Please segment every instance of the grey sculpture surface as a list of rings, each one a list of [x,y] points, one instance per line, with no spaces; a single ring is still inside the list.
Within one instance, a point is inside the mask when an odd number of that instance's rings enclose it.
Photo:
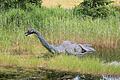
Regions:
[[[38,38],[44,47],[49,51],[53,53],[65,53],[75,55],[82,55],[86,53],[90,53],[95,51],[94,47],[93,49],[92,46],[89,44],[80,44],[74,43],[70,41],[65,41],[60,45],[59,46],[51,45],[47,42],[41,34],[42,33],[40,33],[36,30],[32,28],[29,28],[27,32],[25,32],[26,36],[33,34],[35,34]]]

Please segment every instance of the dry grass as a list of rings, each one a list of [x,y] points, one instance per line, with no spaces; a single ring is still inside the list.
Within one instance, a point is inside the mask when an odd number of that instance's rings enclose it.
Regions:
[[[43,6],[50,7],[56,7],[61,6],[63,8],[72,8],[79,4],[79,3],[83,1],[84,0],[43,0]],[[116,2],[115,3],[114,5],[120,5],[120,0],[112,0]]]
[[[72,8],[77,5],[84,0],[43,0],[43,6],[49,7],[53,7],[60,6],[64,8]]]
[[[120,5],[120,0],[112,0],[116,2],[115,3]]]

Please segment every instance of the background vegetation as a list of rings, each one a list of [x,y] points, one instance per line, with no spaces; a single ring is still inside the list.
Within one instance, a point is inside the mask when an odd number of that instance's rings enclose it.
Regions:
[[[74,10],[74,14],[89,16],[90,16],[94,18],[99,17],[100,18],[104,18],[110,15],[110,14],[114,12],[114,10],[113,12],[109,5],[114,1],[108,0],[96,0],[98,1],[94,0],[85,0],[77,6],[76,7]]]
[[[29,4],[37,5],[41,6],[42,0],[1,0],[0,3],[0,9],[3,10],[9,9],[12,8],[19,8],[26,9],[28,3]]]

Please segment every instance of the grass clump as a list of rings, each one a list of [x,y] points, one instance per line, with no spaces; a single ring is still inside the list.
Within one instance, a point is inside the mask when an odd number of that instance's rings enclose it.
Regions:
[[[4,66],[4,68],[13,68],[13,70],[19,68],[24,69],[22,70],[31,69],[36,69],[38,70],[40,68],[51,70],[52,68],[52,70],[56,70],[61,72],[63,71],[75,73],[86,74],[99,75],[97,74],[101,75],[103,74],[114,75],[119,75],[120,73],[120,66],[117,66],[105,64],[105,63],[97,58],[91,57],[86,57],[80,58],[73,56],[61,55],[57,56],[47,59],[42,58],[38,58],[34,56],[30,56],[26,55],[22,56],[15,55],[1,54],[0,61],[0,66],[1,70]]]
[[[10,67],[15,68],[20,67],[28,69],[31,68],[35,68],[40,67],[39,65],[43,66],[41,65],[45,62],[41,59],[39,59],[35,57],[26,55],[27,56],[23,55],[25,56],[15,55],[1,54],[0,61],[0,66],[3,67]]]
[[[84,74],[111,74],[115,75],[120,74],[119,70],[120,68],[120,66],[115,66],[109,65],[109,66],[107,65],[102,61],[97,58],[92,57],[91,59],[91,57],[83,58],[78,58],[74,56],[71,56],[61,55],[59,56],[58,56],[52,59],[48,62],[48,64],[50,68],[51,69],[63,71],[78,72]]]

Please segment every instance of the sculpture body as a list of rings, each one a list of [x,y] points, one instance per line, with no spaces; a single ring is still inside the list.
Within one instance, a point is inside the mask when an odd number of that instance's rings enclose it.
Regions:
[[[61,45],[57,46],[53,45],[50,45],[39,32],[34,29],[30,28],[32,29],[30,29],[25,33],[26,35],[27,36],[31,34],[35,34],[38,38],[44,47],[49,51],[53,53],[65,53],[75,55],[82,55],[86,53],[90,53],[95,51],[95,49],[90,46],[92,45],[88,44],[80,44],[74,43],[70,41],[64,41]]]

